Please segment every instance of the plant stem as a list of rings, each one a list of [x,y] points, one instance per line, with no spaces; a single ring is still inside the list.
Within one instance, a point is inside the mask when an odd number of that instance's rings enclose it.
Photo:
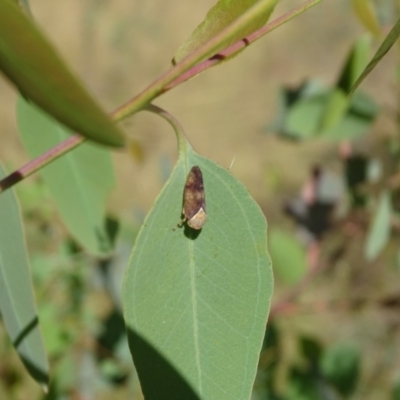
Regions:
[[[136,112],[164,92],[167,87],[201,61],[205,55],[212,53],[216,50],[221,43],[227,40],[253,20],[258,17],[263,13],[269,11],[272,3],[265,1],[260,1],[244,13],[240,17],[214,37],[199,47],[161,76],[135,97],[117,109],[114,113],[115,120],[119,121]],[[310,0],[293,10],[293,15],[291,18],[283,16],[271,24],[275,25],[273,29],[322,1],[323,0]],[[270,24],[269,24],[253,33],[252,42],[266,34],[271,30],[266,29]],[[249,44],[246,37],[235,44],[241,48]],[[221,61],[218,54],[214,56],[219,62]],[[193,71],[185,80],[195,75]],[[235,49],[233,53],[239,51]],[[207,66],[208,68],[215,64]]]
[[[285,14],[243,39],[230,46],[207,60],[199,63],[205,54],[211,53],[224,41],[235,34],[239,30],[270,7],[270,2],[264,1],[259,2],[226,28],[213,38],[205,43],[161,76],[135,97],[111,113],[111,118],[117,122],[146,107],[150,111],[155,112],[170,122],[177,133],[179,147],[183,146],[183,136],[179,135],[176,129],[175,119],[171,120],[172,116],[161,109],[156,110],[157,107],[148,104],[155,98],[181,83],[191,78],[227,58],[303,12],[324,0],[309,0]],[[69,151],[83,143],[86,139],[80,135],[76,134],[63,142],[29,162],[0,181],[0,193],[9,188]]]
[[[323,0],[308,0],[307,2],[297,7],[271,22],[249,35],[245,38],[233,44],[214,56],[198,64],[191,68],[162,89],[162,93],[164,93],[181,83],[195,76],[209,68],[218,64],[227,58],[232,56],[236,53],[240,51],[245,47],[254,42],[275,29],[322,1]]]
[[[44,166],[55,160],[62,155],[66,153],[79,145],[87,139],[77,134],[74,135],[49,150],[38,157],[30,161],[19,169],[15,171],[0,181],[0,194],[4,191],[32,174],[37,171]]]
[[[148,104],[143,110],[149,111],[158,115],[167,121],[172,127],[175,131],[178,143],[179,153],[182,154],[187,152],[187,147],[190,146],[185,133],[183,127],[177,119],[172,115],[163,109],[153,104]]]

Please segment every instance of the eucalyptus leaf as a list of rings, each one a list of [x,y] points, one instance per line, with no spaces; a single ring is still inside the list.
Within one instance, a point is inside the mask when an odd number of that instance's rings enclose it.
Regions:
[[[268,20],[278,0],[219,0],[215,6],[209,10],[204,21],[195,29],[191,35],[182,45],[178,50],[173,58],[173,62],[177,63],[190,53],[215,36],[244,13],[257,3],[261,1],[266,3],[267,10],[253,20],[243,29],[237,32],[227,40],[221,43],[219,47],[213,54],[209,54],[208,57],[212,56],[227,47],[244,38],[263,26]]]
[[[354,44],[350,52],[344,65],[337,84],[337,88],[343,90],[346,94],[349,93],[352,87],[356,81],[360,76],[362,72],[368,63],[369,56],[370,52],[371,42],[369,35],[364,35],[357,40]]]
[[[293,139],[311,139],[319,135],[336,141],[353,139],[368,132],[379,110],[375,102],[368,96],[361,91],[348,98],[341,88],[327,89],[311,81],[303,84],[298,88],[281,91],[279,115],[274,123],[267,127],[273,129],[283,136]]]
[[[343,90],[339,88],[335,88],[330,92],[329,97],[322,116],[319,128],[322,132],[333,128],[337,126],[340,121],[344,118],[348,109],[350,103],[350,99],[346,95]]]
[[[86,142],[43,168],[40,172],[54,199],[65,224],[76,239],[89,251],[100,256],[108,254],[112,248],[106,228],[106,214],[105,205],[107,197],[114,186],[113,167],[110,154],[107,149],[91,143]],[[23,143],[31,157],[35,158],[67,138],[70,133],[65,128],[49,117],[35,106],[20,98],[17,104],[17,118],[18,126]]]
[[[368,64],[363,70],[357,81],[353,84],[349,93],[353,93],[362,82],[376,66],[391,48],[395,43],[399,37],[400,33],[400,19],[399,19],[385,38],[373,57],[371,61]]]
[[[107,115],[102,111],[100,107],[79,82],[29,17],[11,0],[0,0],[0,69],[11,82],[15,85],[25,98],[32,100],[44,110],[66,126],[95,141],[112,146],[121,146],[123,142],[123,135]]]
[[[376,10],[372,1],[370,0],[353,0],[353,5],[355,12],[357,16],[364,26],[366,28],[373,34],[378,37],[381,33],[381,30],[378,19]]]
[[[373,99],[361,91],[360,91],[353,94],[350,98],[349,106],[347,112],[337,124],[326,130],[322,133],[325,137],[336,141],[347,140],[352,140],[364,134],[368,133],[378,113],[379,109],[377,105],[373,100]]]
[[[361,117],[350,111],[338,124],[323,133],[324,138],[334,140],[332,141],[353,140],[368,132],[371,127],[371,120]]]
[[[261,210],[244,187],[227,171],[211,161],[196,154],[190,148],[179,160],[155,204],[146,219],[137,238],[126,273],[123,289],[124,314],[130,347],[145,398],[149,400],[164,398],[166,392],[171,399],[231,399],[238,400],[250,398],[266,326],[273,286],[273,280],[266,242],[267,225]],[[181,217],[183,189],[188,172],[195,164],[201,169],[204,181],[207,221],[201,230],[192,230],[186,223],[182,227],[176,226]]]
[[[285,123],[284,131],[289,133],[291,136],[295,136],[304,139],[309,139],[314,137],[317,135],[319,126],[329,97],[329,93],[325,93],[312,96],[305,96],[298,100],[289,110]]]
[[[320,121],[324,105],[326,103],[329,93],[325,87],[319,81],[306,81],[297,87],[286,87],[279,90],[277,118],[273,122],[267,125],[266,130],[275,132],[288,139],[296,140],[305,139],[314,135]]]
[[[49,379],[49,367],[41,333],[40,331],[30,269],[19,208],[16,198],[12,189],[0,194],[0,311],[6,329],[21,359],[30,375],[46,390]],[[4,178],[6,174],[0,164],[0,179]]]

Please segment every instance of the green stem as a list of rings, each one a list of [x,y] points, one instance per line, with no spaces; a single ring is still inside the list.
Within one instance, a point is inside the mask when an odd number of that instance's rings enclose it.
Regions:
[[[188,141],[184,130],[182,126],[178,120],[172,115],[166,111],[159,107],[152,104],[148,104],[143,110],[148,111],[154,113],[158,115],[167,121],[172,127],[175,131],[178,143],[178,147],[180,155],[186,154],[187,150],[190,145]]]

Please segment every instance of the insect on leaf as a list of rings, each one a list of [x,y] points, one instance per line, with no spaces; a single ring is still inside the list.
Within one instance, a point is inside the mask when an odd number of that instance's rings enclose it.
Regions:
[[[146,400],[157,400],[166,398],[191,400],[208,399],[249,399],[256,374],[260,351],[263,341],[272,292],[273,281],[270,259],[267,252],[267,226],[264,215],[245,187],[226,170],[189,149],[181,157],[140,230],[126,272],[123,293],[124,315],[130,348]],[[189,175],[189,182],[201,169],[207,200],[207,225],[201,231],[173,229],[182,211],[182,194]],[[153,380],[157,370],[157,383]]]
[[[205,195],[202,172],[198,166],[193,166],[187,177],[184,189],[184,195],[183,212],[184,218],[182,222],[186,222],[192,229],[201,230],[207,218],[205,204]]]

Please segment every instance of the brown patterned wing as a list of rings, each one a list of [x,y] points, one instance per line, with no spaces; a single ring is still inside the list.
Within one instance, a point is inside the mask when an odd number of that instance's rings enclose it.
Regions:
[[[202,172],[198,166],[194,166],[189,173],[186,180],[183,197],[183,214],[184,218],[183,222],[186,221],[189,226],[197,230],[201,229],[206,221],[207,215],[206,216],[205,195]]]

